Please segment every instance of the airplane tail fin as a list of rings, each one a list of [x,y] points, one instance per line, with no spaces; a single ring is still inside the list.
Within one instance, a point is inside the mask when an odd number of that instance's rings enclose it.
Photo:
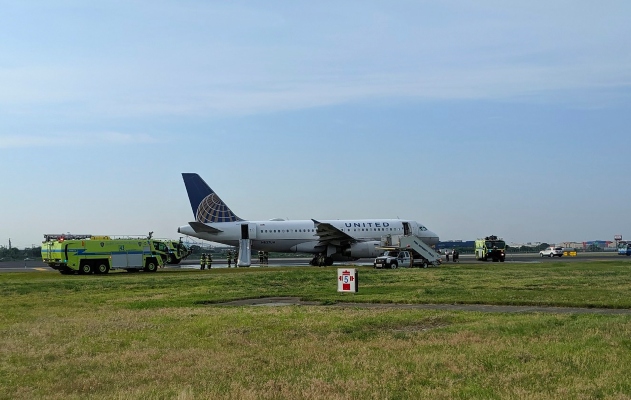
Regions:
[[[230,209],[197,173],[182,173],[183,178],[194,215],[197,222],[206,223],[230,222],[241,221],[243,220],[235,215]]]

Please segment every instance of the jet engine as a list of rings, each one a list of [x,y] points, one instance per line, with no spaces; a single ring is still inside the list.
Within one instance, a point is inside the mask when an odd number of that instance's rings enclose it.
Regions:
[[[343,254],[346,256],[356,258],[373,258],[379,256],[383,250],[379,249],[381,244],[380,241],[369,241],[365,242],[352,243],[349,247],[344,250]]]

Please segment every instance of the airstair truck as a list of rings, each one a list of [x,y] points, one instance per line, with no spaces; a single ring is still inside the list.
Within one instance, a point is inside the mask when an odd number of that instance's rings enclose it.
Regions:
[[[396,236],[387,235],[382,238],[382,248],[386,250],[383,255],[376,258],[373,263],[374,268],[386,268],[395,269],[401,266],[408,267],[420,266],[425,268],[431,265],[436,266],[440,265],[440,256],[435,250],[426,244],[418,237],[414,235],[394,235]]]
[[[46,235],[41,247],[42,259],[44,263],[63,274],[72,274],[76,273],[83,274],[107,274],[110,270],[123,269],[129,272],[141,271],[154,272],[163,265],[167,257],[167,250],[165,245],[148,237],[140,237],[112,238],[108,236],[78,235],[56,235]]]

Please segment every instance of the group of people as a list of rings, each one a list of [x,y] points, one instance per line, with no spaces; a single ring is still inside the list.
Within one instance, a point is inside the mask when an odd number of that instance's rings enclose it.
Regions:
[[[259,260],[259,264],[262,265],[268,265],[269,252],[260,251],[258,253]]]
[[[238,265],[238,251],[234,250],[236,251],[228,251],[227,254],[227,264],[228,268],[231,268],[232,266],[232,261],[234,261],[234,267],[236,268]]]
[[[203,253],[200,257],[200,269],[203,270],[207,268],[211,270],[213,259],[212,254],[208,253],[209,254]],[[227,264],[228,268],[231,268],[234,262],[234,267],[238,267],[238,251],[229,251],[226,253],[227,259]],[[261,265],[268,265],[269,253],[262,251],[258,251],[259,263]]]
[[[457,249],[453,249],[453,250],[451,253],[452,258],[453,262],[458,262],[459,257],[459,253]],[[450,254],[446,249],[445,254],[447,263],[448,261],[449,263],[450,255]]]
[[[206,268],[211,269],[213,260],[212,258],[212,254],[208,253],[209,254],[203,253],[200,258],[200,269],[203,270]]]

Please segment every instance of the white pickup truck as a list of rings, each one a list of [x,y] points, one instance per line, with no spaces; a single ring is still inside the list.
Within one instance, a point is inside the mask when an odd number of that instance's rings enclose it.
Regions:
[[[386,268],[395,269],[399,267],[411,267],[411,257],[410,252],[406,251],[390,250],[389,251],[385,251],[383,255],[378,257],[374,261],[374,268]],[[428,266],[424,259],[420,258],[414,258],[413,262],[415,266],[423,267],[424,268]]]

